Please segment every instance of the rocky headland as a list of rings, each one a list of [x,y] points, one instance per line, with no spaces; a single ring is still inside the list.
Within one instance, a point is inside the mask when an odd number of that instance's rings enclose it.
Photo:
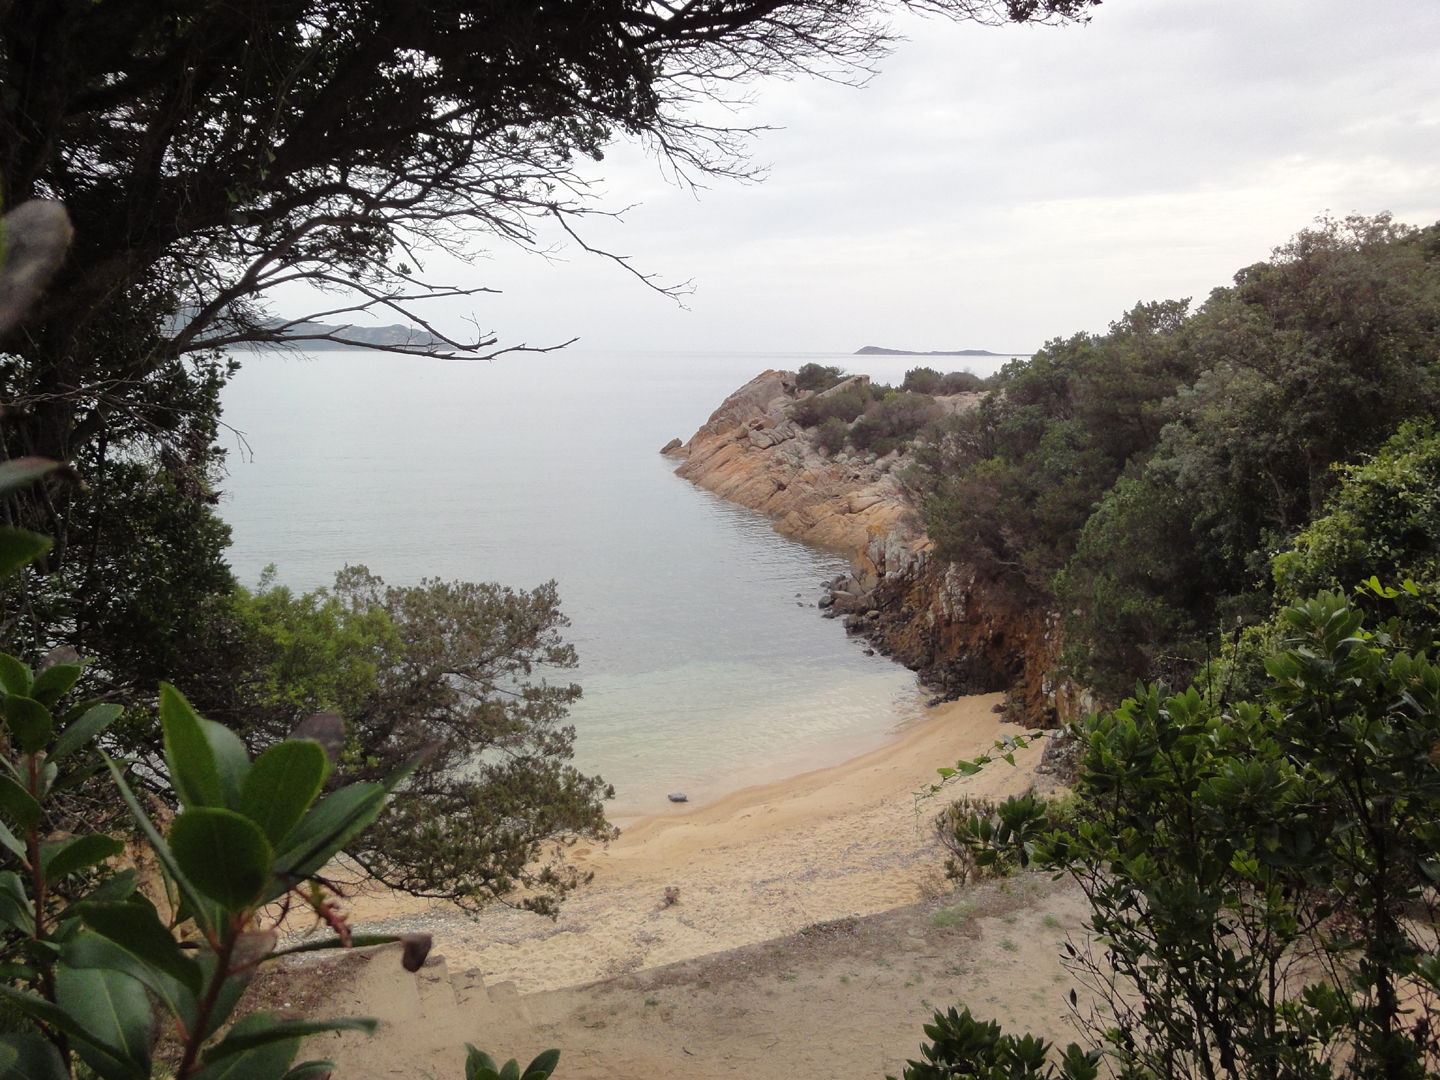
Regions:
[[[905,476],[915,460],[903,446],[883,456],[844,450],[830,456],[817,448],[813,429],[803,428],[793,415],[796,404],[813,396],[833,395],[870,380],[859,374],[819,394],[798,388],[794,372],[767,370],[729,396],[687,443],[674,438],[661,452],[681,460],[676,474],[723,498],[766,514],[782,534],[847,555],[851,571],[825,584],[815,602],[824,617],[843,618],[846,631],[867,638],[873,648],[915,670],[940,699],[1004,691],[1006,717],[1020,723],[1051,727],[1084,711],[1089,703],[1084,692],[1053,675],[1060,647],[1059,615],[1019,605],[1002,585],[983,580],[972,568],[936,557]],[[968,393],[934,399],[940,409],[953,414],[976,407],[984,394]]]

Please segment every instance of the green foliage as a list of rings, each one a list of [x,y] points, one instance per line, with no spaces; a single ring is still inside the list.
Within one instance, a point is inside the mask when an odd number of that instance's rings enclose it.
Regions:
[[[837,419],[847,425],[858,417],[866,410],[867,398],[862,389],[847,388],[838,393],[808,398],[798,402],[791,408],[791,416],[800,426],[808,428],[818,426],[831,419]]]
[[[540,1053],[522,1072],[516,1059],[511,1059],[501,1066],[488,1054],[467,1043],[467,1058],[465,1064],[465,1080],[548,1080],[558,1063],[560,1052],[557,1048]]]
[[[599,778],[581,774],[570,765],[576,731],[563,720],[581,688],[541,676],[575,666],[575,653],[559,634],[566,624],[554,582],[526,592],[489,584],[429,581],[407,588],[390,587],[360,566],[338,573],[334,587],[297,595],[265,575],[256,591],[237,589],[217,615],[227,629],[224,664],[202,681],[192,675],[185,688],[207,714],[222,717],[260,757],[254,768],[269,770],[286,734],[312,714],[335,713],[344,721],[344,757],[326,785],[381,780],[421,748],[428,750],[411,786],[394,794],[385,820],[346,846],[346,852],[386,885],[421,895],[444,896],[472,909],[521,892],[516,902],[547,914],[583,877],[560,861],[564,845],[577,835],[603,841],[614,833],[604,819],[603,802],[613,791]],[[162,751],[155,731],[135,724],[125,730],[133,751],[153,759]],[[285,809],[271,802],[266,813],[279,815]]]
[[[413,771],[414,762],[379,785],[379,797],[346,800],[348,789],[315,806],[325,753],[315,741],[277,752],[253,766],[237,736],[198,715],[173,687],[161,687],[166,760],[185,807],[164,838],[141,807],[120,765],[97,745],[122,712],[118,705],[83,702],[56,713],[83,673],[80,663],[49,662],[36,672],[16,657],[0,653],[0,712],[4,718],[0,761],[0,842],[6,850],[0,865],[0,996],[31,1028],[0,1035],[0,1056],[39,1080],[62,1080],[74,1072],[73,1055],[104,1080],[149,1080],[157,1015],[173,1024],[183,1049],[176,1080],[234,1074],[257,1080],[284,1080],[303,1038],[326,1031],[375,1030],[373,1020],[287,1021],[255,1012],[219,1035],[256,966],[275,952],[276,932],[262,927],[261,907],[291,893],[337,929],[337,935],[312,947],[349,945],[349,930],[332,912],[321,888],[308,880],[349,838],[375,820],[388,794]],[[137,888],[137,872],[110,873],[102,865],[125,848],[118,838],[93,832],[52,840],[51,798],[93,767],[102,761],[166,876],[165,912]],[[270,801],[245,796],[252,769],[258,768]],[[194,928],[182,950],[175,934],[187,924]]]
[[[1037,837],[1055,825],[1047,801],[1036,798],[1033,793],[1010,797],[998,804],[990,800],[965,796],[953,802],[936,817],[934,824],[938,839],[949,853],[945,865],[947,878],[963,886],[986,876],[1004,877],[1028,867],[1033,856]]]
[[[977,393],[986,389],[987,381],[968,371],[949,372],[941,378],[939,386],[933,393],[940,395],[953,395],[963,393]]]
[[[824,420],[817,429],[814,439],[815,446],[828,455],[833,455],[843,448],[848,432],[848,428],[845,422],[838,417],[832,416]]]
[[[1426,483],[1422,428],[1378,457],[1371,474],[1354,471],[1407,421],[1427,421],[1440,403],[1440,279],[1435,230],[1411,230],[1385,216],[1322,221],[1215,291],[1193,315],[1186,301],[1139,305],[1105,333],[1050,342],[1031,359],[1006,365],[978,409],[944,421],[923,438],[910,480],[921,493],[926,528],[942,558],[966,564],[1019,605],[1061,611],[1065,622],[1064,669],[1112,703],[1137,679],[1190,680],[1234,627],[1269,620],[1276,588],[1269,563],[1324,513],[1331,493],[1353,482],[1375,488],[1366,507],[1348,504],[1297,542],[1307,556],[1281,559],[1283,600],[1374,575],[1420,578],[1430,571],[1379,551],[1369,557],[1355,531],[1372,514],[1372,543],[1395,530],[1396,542],[1424,561],[1425,509],[1417,502],[1407,525],[1403,497]],[[1387,511],[1380,488],[1396,492]]]
[[[865,414],[849,428],[848,443],[860,451],[872,451],[882,456],[912,439],[925,426],[938,418],[940,413],[932,397],[923,394],[906,392],[896,393],[891,392],[866,408]]]
[[[819,393],[829,389],[845,379],[846,377],[842,369],[836,366],[824,366],[812,361],[801,366],[796,376],[796,386],[802,390],[808,390]]]
[[[1277,556],[1272,566],[1279,595],[1291,601],[1372,577],[1392,581],[1407,578],[1427,582],[1440,582],[1440,437],[1429,422],[1407,424],[1363,463],[1340,467],[1341,482],[1326,508],[1327,512],[1299,534],[1290,550]]]
[[[933,1042],[921,1045],[922,1061],[908,1061],[902,1080],[1056,1080],[1096,1080],[1100,1053],[1083,1051],[1073,1042],[1059,1059],[1059,1072],[1047,1062],[1052,1045],[1029,1034],[1019,1038],[1002,1034],[998,1023],[977,1021],[968,1008],[959,1013],[952,1007],[948,1012],[936,1011],[932,1023],[924,1025],[924,1033]]]
[[[902,391],[923,394],[932,396],[938,393],[943,377],[941,373],[931,368],[922,366],[908,370],[905,374],[901,387]]]
[[[1433,638],[1434,615],[1412,587],[1395,590],[1369,586],[1371,610],[1390,604],[1390,616],[1367,629],[1365,611],[1338,593],[1325,593],[1288,609],[1280,623],[1284,636],[1265,664],[1271,680],[1266,701],[1218,705],[1213,685],[1172,695],[1152,684],[1114,710],[1071,726],[1084,748],[1071,813],[1030,839],[1036,865],[1071,876],[1090,900],[1090,931],[1103,955],[1069,945],[1070,965],[1103,1007],[1083,1019],[1124,1076],[1257,1078],[1422,1077],[1440,1072],[1440,1042],[1431,1019],[1440,1007],[1440,964],[1431,917],[1440,864],[1440,669],[1424,655]],[[1015,845],[996,830],[973,841],[1002,855]]]
[[[1066,341],[1053,341],[1029,360],[1009,363],[979,408],[949,419],[921,448],[919,480],[927,529],[943,557],[973,565],[990,580],[1009,582],[1026,597],[1049,598],[1052,577],[1072,556],[1078,535],[1100,497],[1119,477],[1127,461],[1153,446],[1165,421],[1161,404],[1191,372],[1171,341],[1187,310],[1186,302],[1140,305],[1102,336],[1080,335]]]

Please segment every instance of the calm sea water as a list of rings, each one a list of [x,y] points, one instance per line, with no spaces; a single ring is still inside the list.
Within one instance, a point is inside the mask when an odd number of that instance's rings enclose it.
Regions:
[[[813,359],[896,380],[914,360],[823,356],[567,354],[457,363],[358,351],[311,354],[245,354],[224,399],[225,420],[244,436],[245,450],[233,439],[222,515],[233,528],[232,565],[247,584],[273,562],[280,581],[300,590],[328,584],[343,564],[363,564],[392,584],[412,584],[424,577],[498,582],[528,588],[555,578],[582,666],[554,677],[581,682],[585,693],[570,715],[578,730],[576,764],[616,784],[615,819],[666,810],[666,793],[683,790],[696,803],[744,785],[833,764],[875,747],[921,710],[914,675],[882,657],[870,657],[813,606],[822,581],[845,568],[845,560],[779,536],[762,515],[733,506],[676,477],[657,449],[672,437],[688,438],[725,396],[767,367],[791,368]]]

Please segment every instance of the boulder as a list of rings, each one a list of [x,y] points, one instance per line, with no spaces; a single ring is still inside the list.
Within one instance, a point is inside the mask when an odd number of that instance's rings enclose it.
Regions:
[[[680,448],[683,444],[681,440],[677,437],[670,440],[659,452],[663,455],[669,455]]]

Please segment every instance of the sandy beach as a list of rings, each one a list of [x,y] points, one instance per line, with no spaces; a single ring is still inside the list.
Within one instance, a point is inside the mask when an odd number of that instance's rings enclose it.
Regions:
[[[850,1075],[851,1055],[864,1047],[874,1075],[913,1054],[928,1011],[983,991],[992,1016],[1064,1037],[1056,944],[1082,917],[1074,895],[1039,878],[1018,879],[950,895],[940,873],[943,859],[929,824],[941,800],[916,804],[913,792],[934,780],[936,767],[985,751],[1000,735],[1017,733],[992,711],[1000,695],[967,698],[937,707],[888,745],[835,767],[738,792],[684,813],[643,820],[608,847],[574,853],[596,878],[569,898],[556,922],[500,908],[473,920],[440,906],[382,897],[356,899],[354,923],[364,930],[427,930],[436,938],[432,962],[415,977],[405,974],[390,949],[355,955],[325,977],[325,1011],[378,1016],[383,1026],[375,1040],[329,1038],[313,1049],[335,1056],[343,1076],[415,1075],[420,1068],[446,1080],[459,1076],[464,1040],[523,1057],[554,1044],[570,1051],[560,1076],[726,1075],[743,1064],[748,1075],[771,1075],[764,1050],[798,1040],[819,1056],[805,1076]],[[1035,746],[956,784],[952,791],[1000,797],[1048,782],[1034,773],[1041,748]],[[791,1075],[795,1057],[780,1057],[773,1075]],[[664,904],[665,889],[679,889],[678,903]]]
[[[743,790],[687,812],[642,819],[607,847],[572,849],[572,859],[595,874],[594,881],[567,898],[556,921],[496,907],[472,919],[444,905],[385,895],[357,897],[352,906],[354,926],[365,931],[428,930],[452,971],[474,971],[488,983],[512,981],[522,994],[555,989],[793,934],[807,925],[912,904],[938,885],[942,858],[929,823],[942,804],[937,798],[917,808],[913,793],[936,779],[936,768],[982,752],[1001,736],[1019,733],[992,712],[1000,694],[946,702],[906,729],[894,742],[838,766]],[[954,789],[1001,798],[1035,784],[1039,746],[1016,755],[1016,768],[1000,761]],[[679,889],[679,903],[662,908],[666,888]]]

